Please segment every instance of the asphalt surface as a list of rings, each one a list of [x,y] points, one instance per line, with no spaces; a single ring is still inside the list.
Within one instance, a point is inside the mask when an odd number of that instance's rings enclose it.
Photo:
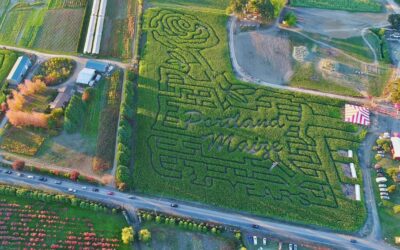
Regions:
[[[107,204],[120,206],[132,213],[137,209],[147,209],[207,221],[229,225],[251,231],[256,231],[252,227],[253,224],[259,225],[258,233],[262,232],[287,238],[294,240],[304,241],[308,241],[313,243],[326,245],[338,249],[396,249],[380,241],[355,237],[348,235],[326,231],[306,228],[299,226],[278,222],[259,217],[247,215],[232,211],[223,210],[196,204],[186,203],[182,203],[165,199],[158,199],[135,195],[134,199],[130,199],[131,194],[122,193],[108,187],[100,187],[98,192],[91,191],[94,186],[63,180],[61,184],[56,184],[57,179],[47,177],[47,182],[39,181],[39,175],[25,173],[23,177],[18,177],[15,171],[11,174],[4,173],[9,169],[0,168],[0,183],[23,186],[31,188],[73,194],[79,197],[101,202]],[[172,208],[170,203],[178,203],[178,208]],[[68,192],[69,188],[76,190],[76,193]],[[357,243],[351,243],[350,239],[356,239]],[[113,192],[113,195],[109,195],[108,192]],[[30,174],[33,178],[27,178]]]

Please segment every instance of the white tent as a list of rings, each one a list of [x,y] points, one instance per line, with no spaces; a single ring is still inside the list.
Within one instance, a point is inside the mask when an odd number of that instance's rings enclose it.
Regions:
[[[357,178],[357,176],[354,163],[350,163],[350,166],[351,174],[353,178]]]
[[[358,201],[362,200],[361,199],[361,193],[360,186],[359,184],[355,184],[355,199]]]
[[[79,84],[83,84],[88,85],[91,80],[95,77],[95,73],[96,74],[94,69],[84,68],[79,74],[76,82]]]
[[[345,121],[347,122],[369,126],[370,124],[370,113],[369,109],[364,107],[347,104],[345,106]]]

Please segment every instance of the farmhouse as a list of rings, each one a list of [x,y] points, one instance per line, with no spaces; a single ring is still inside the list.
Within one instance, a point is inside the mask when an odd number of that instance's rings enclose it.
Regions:
[[[66,86],[58,89],[58,94],[53,102],[50,103],[50,108],[53,109],[60,108],[64,108],[71,98],[74,93],[73,86]]]
[[[400,160],[400,138],[398,137],[391,137],[392,147],[392,149],[393,159],[398,160]]]
[[[95,69],[85,68],[82,70],[81,70],[79,74],[76,82],[79,84],[89,85],[89,83],[94,79],[96,72],[96,70]]]
[[[17,85],[22,82],[23,79],[25,75],[28,70],[32,65],[32,63],[28,56],[20,56],[15,63],[12,69],[7,78],[7,82],[13,85]]]
[[[95,70],[95,71],[99,73],[103,73],[107,72],[109,65],[109,64],[93,60],[89,60],[86,65],[86,68]]]

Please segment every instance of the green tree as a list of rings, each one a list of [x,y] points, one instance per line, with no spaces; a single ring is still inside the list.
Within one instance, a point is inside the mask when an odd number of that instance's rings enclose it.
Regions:
[[[294,12],[291,11],[287,13],[286,14],[284,18],[284,23],[289,26],[293,26],[296,25],[297,21],[297,17]]]
[[[395,205],[393,208],[393,212],[396,214],[400,213],[400,205]]]
[[[139,240],[143,242],[149,242],[151,239],[151,232],[147,229],[143,229],[139,231]]]
[[[126,227],[122,229],[121,238],[123,243],[126,244],[131,244],[129,243],[133,242],[134,238],[134,229],[131,227]]]
[[[388,187],[388,192],[391,193],[395,192],[396,188],[396,185],[392,185]]]
[[[390,16],[389,14],[388,21],[391,25],[393,29],[395,29],[399,30],[400,28],[400,14],[391,14]]]

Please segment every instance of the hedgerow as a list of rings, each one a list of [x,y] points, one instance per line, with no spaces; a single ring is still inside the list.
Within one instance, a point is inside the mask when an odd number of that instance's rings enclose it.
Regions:
[[[364,205],[345,196],[342,190],[342,184],[362,184],[361,174],[357,180],[343,179],[338,165],[348,161],[337,156],[338,150],[358,150],[359,138],[356,134],[357,128],[342,121],[341,108],[345,105],[342,101],[295,93],[240,82],[235,79],[229,61],[226,28],[227,16],[203,12],[195,12],[153,8],[146,11],[143,27],[146,44],[141,57],[138,85],[137,126],[133,175],[134,189],[141,192],[199,201],[290,221],[322,226],[345,231],[354,231],[362,225],[366,216]],[[357,159],[353,159],[357,166]]]
[[[122,98],[120,110],[120,119],[118,131],[117,136],[117,152],[116,156],[117,164],[116,176],[115,176],[117,184],[121,187],[121,183],[124,188],[132,188],[132,180],[130,168],[131,164],[132,154],[132,128],[134,109],[134,86],[135,74],[131,71],[126,71],[124,77],[124,83],[122,93]]]

